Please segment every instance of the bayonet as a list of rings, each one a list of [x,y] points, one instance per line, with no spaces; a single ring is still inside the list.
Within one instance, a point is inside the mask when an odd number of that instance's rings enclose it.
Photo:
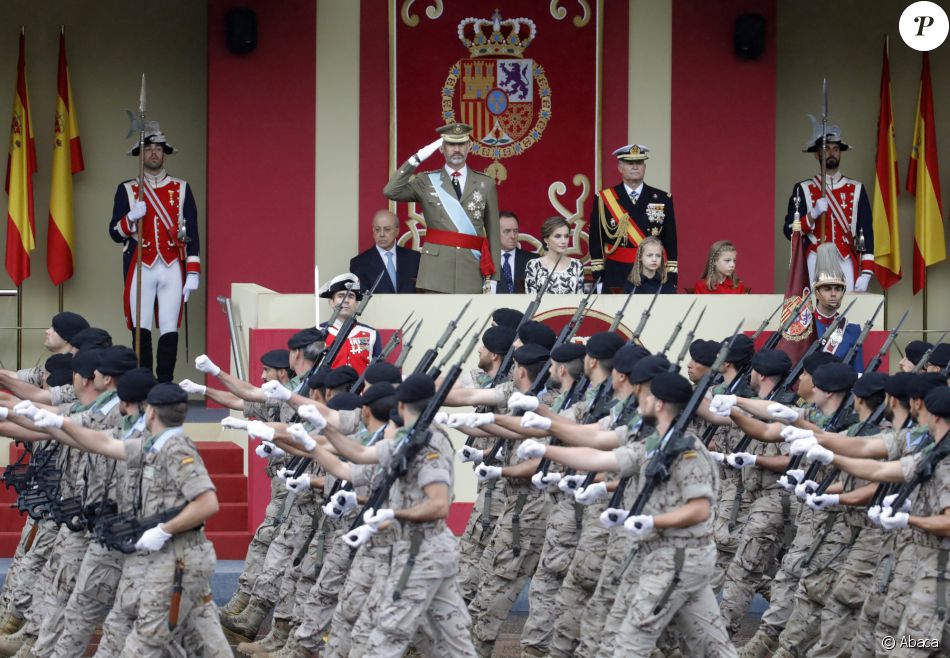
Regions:
[[[408,340],[404,342],[401,352],[394,365],[401,369],[413,347],[415,339],[425,319],[421,318],[418,322],[414,324],[413,330]]]
[[[696,300],[694,299],[684,315],[676,324],[669,338],[660,353],[665,356],[672,346],[673,343],[682,329],[684,321],[688,317],[696,303]]]
[[[691,345],[695,337],[696,332],[707,307],[704,306],[699,315],[694,325],[687,335],[683,345],[677,358],[671,369],[672,372],[678,372],[682,362],[688,352]]]

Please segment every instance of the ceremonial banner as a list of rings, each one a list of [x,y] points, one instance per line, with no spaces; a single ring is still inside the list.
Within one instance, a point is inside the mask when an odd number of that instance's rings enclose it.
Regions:
[[[901,263],[897,197],[899,193],[897,159],[891,97],[888,44],[885,36],[880,92],[880,110],[878,128],[875,182],[872,201],[872,220],[874,240],[874,269],[879,282],[885,290],[901,279]]]
[[[572,228],[571,254],[587,253],[585,222],[599,185],[614,182],[618,175],[610,151],[627,142],[627,3],[613,3],[606,14],[602,1],[545,2],[510,0],[498,11],[498,3],[479,0],[460,2],[390,0],[388,16],[379,16],[381,3],[364,0],[361,9],[361,183],[360,209],[360,249],[372,244],[370,217],[385,201],[379,193],[391,173],[416,151],[436,138],[435,128],[455,121],[472,125],[475,142],[467,163],[497,180],[500,209],[514,211],[521,219],[521,231],[530,244],[544,220],[552,216],[566,217]],[[400,241],[415,248],[424,241],[425,224],[414,203],[391,205],[408,227]],[[441,169],[445,160],[438,151],[421,165],[419,172]],[[389,111],[384,122],[380,103]]]
[[[54,126],[54,143],[48,227],[47,258],[47,268],[53,285],[59,285],[73,276],[75,257],[75,242],[72,176],[84,169],[82,150],[72,94],[65,48],[65,36],[60,34],[57,91],[57,105]]]
[[[8,196],[6,251],[5,267],[16,287],[30,275],[29,253],[35,248],[35,234],[32,175],[37,169],[37,165],[25,65],[25,36],[21,30],[19,42],[19,50],[6,175],[5,190]]]
[[[805,254],[804,237],[799,229],[791,234],[791,255],[784,297],[784,307],[781,314],[780,322],[784,323],[790,313],[795,312],[799,315],[784,333],[776,348],[786,352],[794,363],[802,358],[815,338],[812,300],[802,306],[801,301],[811,288]]]

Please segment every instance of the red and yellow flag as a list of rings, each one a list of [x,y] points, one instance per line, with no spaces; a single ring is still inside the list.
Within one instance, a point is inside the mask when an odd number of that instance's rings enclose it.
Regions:
[[[14,98],[5,188],[9,201],[7,217],[6,268],[15,285],[19,286],[30,274],[29,252],[35,249],[33,189],[32,175],[37,169],[37,164],[25,66],[25,36],[21,30],[15,94]]]
[[[54,285],[59,285],[73,276],[75,257],[75,241],[72,176],[84,169],[83,157],[67,62],[64,33],[60,33],[57,93],[57,105],[54,126],[54,141],[48,226],[47,267],[50,278]]]
[[[915,237],[913,271],[913,291],[916,295],[926,284],[926,268],[946,259],[946,251],[943,224],[934,117],[934,106],[928,53],[924,52],[914,134],[906,184],[907,191],[915,195]]]
[[[897,198],[899,193],[897,158],[892,107],[889,64],[888,41],[885,37],[880,92],[880,108],[878,128],[875,185],[872,203],[872,218],[874,241],[874,270],[881,285],[885,290],[901,279],[901,264]]]

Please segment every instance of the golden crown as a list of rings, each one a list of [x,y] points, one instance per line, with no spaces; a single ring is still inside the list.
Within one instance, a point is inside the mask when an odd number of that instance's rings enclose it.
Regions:
[[[521,57],[524,51],[534,39],[536,32],[535,22],[527,18],[502,19],[500,11],[496,10],[491,19],[486,19],[469,17],[462,20],[458,27],[458,37],[468,49],[472,57],[495,56],[502,56]],[[486,36],[483,28],[490,25],[492,29],[490,35]],[[528,34],[525,38],[521,36],[522,28],[528,28]]]

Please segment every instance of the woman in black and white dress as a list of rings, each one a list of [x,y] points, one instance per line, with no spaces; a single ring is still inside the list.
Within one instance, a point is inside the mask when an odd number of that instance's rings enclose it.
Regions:
[[[583,268],[580,260],[564,255],[570,243],[570,226],[563,217],[553,217],[546,220],[541,227],[542,256],[527,262],[525,274],[525,293],[534,294],[543,288],[551,271],[555,271],[547,292],[557,294],[575,294],[583,292]]]

